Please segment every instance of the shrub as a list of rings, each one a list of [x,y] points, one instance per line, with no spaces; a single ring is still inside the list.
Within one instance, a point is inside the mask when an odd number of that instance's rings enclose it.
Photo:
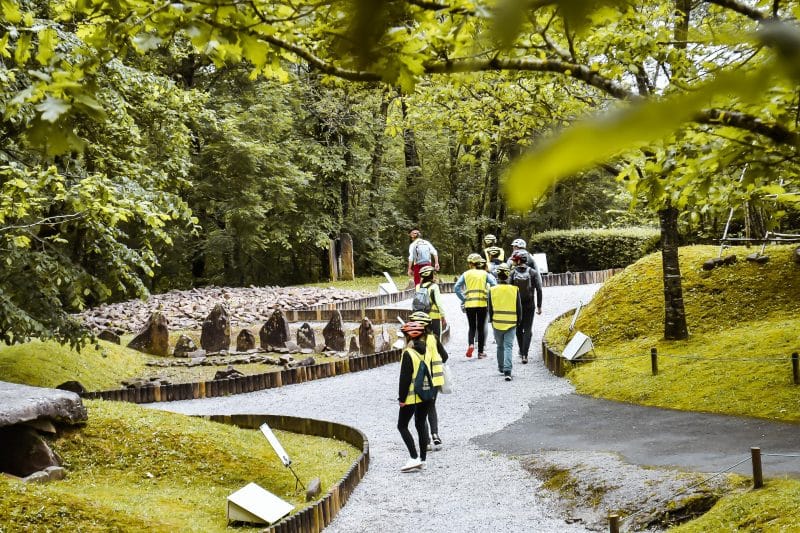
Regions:
[[[540,233],[533,236],[528,247],[531,253],[546,253],[548,266],[551,272],[582,271],[600,270],[625,267],[657,249],[660,241],[659,229],[643,227],[631,227],[633,228],[557,230]]]

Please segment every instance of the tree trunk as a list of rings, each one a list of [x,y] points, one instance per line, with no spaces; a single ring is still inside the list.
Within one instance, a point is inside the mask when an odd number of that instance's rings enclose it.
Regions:
[[[662,245],[662,262],[665,310],[664,339],[669,340],[680,340],[687,339],[688,335],[682,289],[678,250],[678,209],[668,204],[667,207],[658,212],[659,216]]]

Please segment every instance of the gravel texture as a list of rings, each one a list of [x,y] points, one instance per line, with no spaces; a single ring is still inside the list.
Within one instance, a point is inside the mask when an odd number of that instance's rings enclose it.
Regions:
[[[466,358],[466,317],[460,312],[456,295],[445,295],[445,310],[452,330],[448,348],[457,391],[450,395],[441,395],[437,403],[443,450],[429,453],[427,470],[406,474],[398,471],[409,457],[396,428],[398,363],[373,370],[232,397],[153,404],[155,408],[190,414],[270,413],[291,415],[336,421],[359,428],[369,437],[371,454],[370,469],[344,508],[327,531],[356,532],[378,531],[395,532],[443,532],[527,531],[568,533],[587,530],[583,525],[567,523],[560,515],[563,511],[546,491],[541,491],[541,482],[527,472],[518,459],[483,451],[470,441],[475,436],[495,431],[520,418],[537,398],[574,392],[570,384],[551,375],[540,362],[540,340],[546,324],[561,313],[591,298],[599,285],[544,288],[544,313],[534,319],[534,342],[529,364],[521,365],[515,356],[512,382],[505,382],[496,369],[495,346],[492,339],[487,345],[488,359]],[[302,453],[294,452],[293,460],[302,462]]]

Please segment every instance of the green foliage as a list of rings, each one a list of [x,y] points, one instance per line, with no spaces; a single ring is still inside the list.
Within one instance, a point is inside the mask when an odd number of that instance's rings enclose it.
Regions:
[[[550,272],[556,272],[602,270],[612,268],[622,268],[655,251],[660,241],[660,232],[653,228],[619,228],[617,229],[585,229],[549,231],[535,234],[528,243],[528,249],[535,253],[546,253]]]
[[[224,508],[227,496],[252,481],[302,509],[305,493],[295,490],[295,478],[282,464],[259,432],[122,403],[89,401],[89,420],[86,425],[66,432],[51,445],[69,470],[66,480],[43,485],[25,484],[0,477],[3,496],[0,506],[4,527],[14,530],[33,528],[41,530],[75,529],[89,531],[225,531],[227,526]],[[294,469],[303,480],[320,477],[323,495],[343,475],[361,452],[340,441],[275,431],[288,454],[297,460]]]
[[[575,328],[590,336],[595,344],[596,361],[575,367],[569,374],[579,391],[606,398],[676,409],[722,413],[791,421],[800,421],[796,406],[800,392],[792,383],[790,355],[798,349],[796,332],[800,326],[800,271],[791,258],[793,246],[771,246],[766,249],[771,261],[762,265],[743,260],[753,249],[737,248],[729,250],[740,259],[736,264],[704,272],[701,267],[705,260],[717,256],[718,247],[693,246],[680,248],[683,288],[690,338],[684,341],[664,341],[662,333],[664,316],[660,253],[647,256],[606,282],[590,303],[581,310]],[[568,330],[572,316],[553,322],[546,334],[547,341],[560,350],[571,335]],[[659,352],[659,375],[651,376],[649,353],[654,346]]]

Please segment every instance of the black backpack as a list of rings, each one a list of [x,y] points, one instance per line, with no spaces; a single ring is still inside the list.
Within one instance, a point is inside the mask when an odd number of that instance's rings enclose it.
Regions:
[[[533,271],[529,267],[523,270],[515,269],[512,273],[511,278],[512,284],[518,287],[521,299],[523,303],[528,303],[532,300],[533,294],[533,282],[532,277]]]
[[[424,357],[420,356],[420,362],[414,382],[414,392],[421,400],[426,401],[433,399],[435,393],[435,389],[432,383],[432,378],[430,370],[425,362]]]

